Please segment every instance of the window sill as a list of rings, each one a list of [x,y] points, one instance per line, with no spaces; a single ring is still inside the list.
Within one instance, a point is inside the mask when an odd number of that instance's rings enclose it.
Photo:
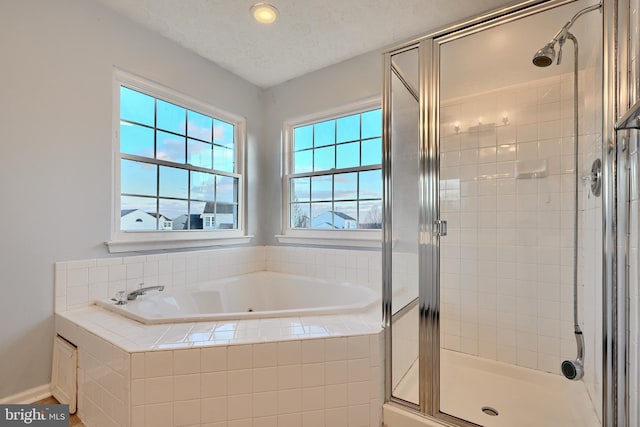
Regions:
[[[115,253],[175,249],[196,248],[214,246],[224,246],[249,244],[253,236],[229,236],[227,237],[182,238],[164,239],[152,239],[144,240],[140,239],[134,240],[114,240],[105,242],[110,253]]]
[[[356,237],[342,236],[330,236],[326,235],[322,236],[317,235],[315,236],[291,235],[275,235],[279,243],[288,244],[304,245],[323,246],[339,246],[346,247],[369,248],[373,248],[380,249],[382,246],[381,234],[377,233],[375,235],[369,236],[360,236]]]

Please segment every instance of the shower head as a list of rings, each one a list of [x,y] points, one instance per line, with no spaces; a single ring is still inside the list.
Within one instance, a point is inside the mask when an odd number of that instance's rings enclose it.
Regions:
[[[562,47],[567,38],[572,38],[575,42],[575,39],[572,34],[568,31],[580,16],[591,11],[597,10],[601,8],[601,3],[583,9],[574,15],[556,34],[547,44],[536,52],[532,61],[535,66],[542,67],[546,67],[552,64],[556,57],[555,43],[558,43],[560,47],[559,50],[557,64],[559,65],[561,61]]]
[[[555,43],[550,42],[536,52],[533,58],[533,64],[538,67],[546,67],[552,64],[555,58],[556,54],[554,46]]]
[[[577,381],[583,378],[584,373],[584,369],[582,361],[578,359],[574,361],[570,360],[566,360],[562,362],[561,369],[563,375],[568,379],[573,381]]]
[[[574,335],[576,340],[577,352],[576,360],[564,360],[561,365],[561,372],[569,380],[577,381],[583,378],[584,374],[584,339],[583,334],[577,322],[574,326]]]

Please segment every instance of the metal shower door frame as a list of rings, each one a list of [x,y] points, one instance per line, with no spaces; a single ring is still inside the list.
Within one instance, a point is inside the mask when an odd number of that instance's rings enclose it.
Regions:
[[[385,401],[428,416],[450,425],[468,427],[477,425],[440,411],[440,300],[439,266],[440,250],[436,221],[441,220],[439,212],[439,156],[438,151],[439,129],[439,48],[443,43],[570,3],[576,0],[529,0],[437,30],[394,47],[384,53],[383,110],[383,195],[384,219],[383,244],[383,320],[385,328]],[[419,48],[420,154],[420,171],[419,278],[419,346],[420,396],[419,406],[392,396],[391,368],[392,364],[391,298],[392,292],[391,149],[391,56],[417,46]],[[618,53],[618,2],[627,0],[602,0],[603,62],[603,221],[603,284],[602,319],[603,339],[602,344],[603,368],[602,401],[603,427],[625,427],[626,399],[625,357],[624,320],[617,313],[624,313],[625,304],[623,287],[617,283],[617,235],[618,197],[615,178],[617,143],[614,127],[617,112],[619,87],[617,67]]]

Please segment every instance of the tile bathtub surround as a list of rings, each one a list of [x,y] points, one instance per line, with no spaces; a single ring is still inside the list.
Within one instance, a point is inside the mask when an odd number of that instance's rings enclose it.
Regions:
[[[91,427],[97,426],[104,427],[129,427],[131,368],[131,361],[130,354],[99,336],[64,319],[56,319],[56,331],[78,347],[78,375],[77,379],[78,387],[77,414],[86,426]]]
[[[380,406],[380,391],[381,369],[378,358],[372,359],[370,349],[378,346],[379,335],[360,336],[213,347],[184,350],[138,353],[132,354],[132,419],[143,425],[163,425],[200,424],[220,422],[256,424],[290,420],[302,426],[302,420],[313,425],[324,425],[328,418],[333,420],[331,425],[368,426],[379,426],[379,416],[371,420],[372,409]],[[162,405],[167,414],[173,412],[174,424],[158,419],[148,420]],[[199,364],[191,363],[189,372],[176,372],[174,368],[199,358]],[[166,396],[173,395],[172,403]]]
[[[234,345],[258,342],[288,341],[297,339],[320,338],[377,333],[381,330],[380,309],[375,307],[366,312],[356,314],[262,319],[253,319],[249,320],[145,325],[95,306],[91,306],[62,313],[56,314],[56,325],[58,333],[64,336],[75,336],[77,327],[86,329],[128,352],[134,352],[234,344]]]
[[[123,257],[57,262],[55,266],[55,312],[62,312],[79,308],[92,304],[94,300],[114,297],[116,292],[124,290],[129,292],[138,288],[141,282],[146,286],[163,285],[168,289],[181,287],[205,281],[264,270],[365,284],[377,291],[381,289],[381,251],[366,251],[270,246],[249,247]]]
[[[343,281],[364,284],[377,291],[381,290],[382,270],[382,255],[380,250],[367,251],[363,250],[328,249],[280,246],[270,246],[266,252],[266,269],[270,271],[311,276],[325,279]]]
[[[308,425],[379,426],[383,391],[383,341],[381,332],[335,337],[200,347],[188,347],[172,350],[125,352],[82,326],[58,315],[57,331],[78,345],[80,357],[79,395],[80,415],[91,426],[153,426],[210,425],[297,426]]]
[[[61,312],[90,305],[96,299],[103,299],[115,296],[116,292],[124,290],[129,292],[138,288],[142,282],[146,286],[163,285],[168,289],[181,287],[190,284],[264,270],[265,246],[249,247],[160,254],[60,262],[55,264],[55,312]]]

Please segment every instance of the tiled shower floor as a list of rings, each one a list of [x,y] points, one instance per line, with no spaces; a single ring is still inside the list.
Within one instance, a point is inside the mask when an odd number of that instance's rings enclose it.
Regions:
[[[466,355],[455,352],[443,350],[441,360],[441,407],[442,411],[487,427],[594,427],[601,426],[583,383],[569,381],[560,376]],[[418,363],[414,364],[396,388],[394,395],[403,399],[414,402],[418,402]],[[489,407],[498,411],[499,415],[491,416],[482,412],[482,407]]]

